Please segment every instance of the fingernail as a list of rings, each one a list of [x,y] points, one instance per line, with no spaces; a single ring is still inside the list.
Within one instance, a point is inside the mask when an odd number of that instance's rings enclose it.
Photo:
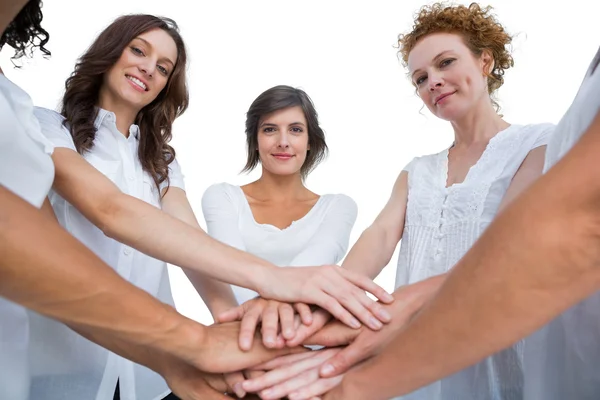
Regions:
[[[240,346],[242,349],[243,350],[248,350],[251,346],[251,342],[249,339],[245,338],[240,341]]]
[[[392,295],[387,292],[383,292],[385,293],[384,295],[385,299],[383,300],[390,302],[394,301],[394,299],[393,295]]]
[[[233,388],[235,393],[237,397],[242,398],[245,396],[246,392],[244,391],[242,383],[236,383]]]
[[[293,400],[297,398],[298,398],[299,393],[297,392],[293,392],[291,393],[287,396],[289,400]]]
[[[377,314],[381,320],[382,319],[386,321],[390,321],[392,317],[388,311],[384,309],[380,309],[377,313]]]
[[[321,375],[325,376],[330,375],[334,372],[334,367],[330,364],[325,364],[321,369]]]
[[[266,389],[260,392],[261,397],[269,397],[271,394],[272,396],[273,390],[271,389]]]
[[[381,329],[383,325],[382,324],[379,320],[374,317],[370,317],[369,319],[369,323],[372,329]]]
[[[361,326],[360,322],[356,319],[355,320],[354,318],[350,320],[351,327],[355,328],[356,329],[360,328]]]

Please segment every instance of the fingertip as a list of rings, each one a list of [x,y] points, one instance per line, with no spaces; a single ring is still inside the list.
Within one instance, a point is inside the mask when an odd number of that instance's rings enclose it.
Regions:
[[[325,363],[320,369],[320,374],[323,378],[327,378],[333,376],[335,372],[335,369],[333,365],[329,363]]]

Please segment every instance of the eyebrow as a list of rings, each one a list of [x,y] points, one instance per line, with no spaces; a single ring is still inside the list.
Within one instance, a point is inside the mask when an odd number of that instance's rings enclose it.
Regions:
[[[143,38],[138,36],[135,39],[139,40],[145,43],[148,47],[153,48],[152,44]],[[170,63],[173,67],[175,64],[175,63],[167,57],[163,57],[158,61],[164,61]]]
[[[437,60],[447,53],[449,53],[452,51],[450,50],[444,50],[435,56],[432,60],[432,61],[436,61]],[[411,79],[414,79],[414,75],[422,70],[418,69],[414,71],[411,76]]]
[[[277,125],[273,123],[261,123],[259,127],[268,126],[278,127],[277,126]],[[300,125],[305,126],[305,124],[301,122],[294,122],[290,124],[289,125],[289,126],[294,125]]]

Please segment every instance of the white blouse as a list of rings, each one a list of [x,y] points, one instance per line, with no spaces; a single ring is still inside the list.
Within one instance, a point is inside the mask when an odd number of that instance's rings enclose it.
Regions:
[[[125,400],[148,400],[161,399],[170,392],[163,378],[149,369],[125,359],[79,336],[64,325],[32,312],[30,317],[31,331],[31,370],[32,376],[31,399],[58,400],[112,400],[118,379],[121,398]],[[49,197],[56,215],[61,225],[128,281],[166,303],[173,305],[166,263],[148,256],[106,236],[74,207],[52,190]],[[128,139],[117,130],[114,113],[100,109],[95,122],[97,132],[92,149],[84,154],[84,158],[119,187],[121,191],[160,208],[160,196],[150,175],[143,170],[138,157],[139,132],[137,125],[131,125]],[[63,117],[54,111],[36,108],[35,115],[39,119],[43,134],[56,146],[75,150],[74,142],[69,131],[62,125]],[[175,160],[169,167],[170,186],[184,188],[183,176]]]
[[[244,193],[240,187],[224,183],[211,185],[205,192],[202,199],[202,207],[209,235],[222,242],[262,258],[278,266],[314,266],[338,263],[344,256],[348,248],[350,235],[357,216],[357,205],[351,198],[342,194],[324,194],[304,217],[294,222],[287,228],[281,229],[269,224],[260,224],[256,222]],[[252,290],[231,285],[239,304],[257,296]]]
[[[548,137],[554,126],[549,124],[523,126],[513,125],[501,131],[492,138],[477,163],[471,167],[463,182],[446,187],[448,167],[448,150],[432,155],[418,157],[411,161],[405,169],[408,173],[408,199],[404,230],[399,254],[396,287],[416,282],[430,277],[448,272],[469,249],[495,216],[503,198],[515,174],[530,151],[547,143]],[[487,359],[474,366],[418,390],[401,398],[409,400],[521,400],[523,387],[522,357],[523,349],[522,342]]]
[[[525,340],[525,400],[600,400],[600,291],[592,296],[571,308]],[[572,104],[557,126],[555,132],[550,139],[547,148],[545,170],[551,168],[576,144],[600,110],[600,49],[599,49]]]
[[[40,208],[50,189],[54,178],[54,166],[50,157],[54,147],[41,134],[39,125],[33,114],[33,105],[29,96],[0,73],[0,185],[9,190],[34,206]],[[0,297],[0,399],[21,400],[29,400],[30,372],[28,355],[29,343],[29,323],[26,309]]]

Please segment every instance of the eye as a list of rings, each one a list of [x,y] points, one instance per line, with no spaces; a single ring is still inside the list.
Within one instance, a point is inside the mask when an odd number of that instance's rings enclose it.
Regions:
[[[264,129],[263,127],[263,132],[266,133],[271,133],[275,132],[275,128],[271,127],[265,127]]]
[[[445,59],[440,62],[440,67],[445,67],[451,64],[456,60],[452,58],[448,58],[450,59]]]
[[[144,52],[140,49],[138,47],[132,46],[131,47],[130,46],[131,50],[134,54],[141,56],[144,56]]]
[[[416,85],[419,86],[425,81],[427,77],[425,76],[427,75],[423,75],[423,76],[418,77],[415,82]]]
[[[292,133],[299,134],[301,134],[303,131],[304,130],[300,127],[292,127],[291,129]]]
[[[160,65],[158,65],[157,68],[160,72],[162,74],[165,76],[169,75],[168,74],[168,70],[164,67]]]

